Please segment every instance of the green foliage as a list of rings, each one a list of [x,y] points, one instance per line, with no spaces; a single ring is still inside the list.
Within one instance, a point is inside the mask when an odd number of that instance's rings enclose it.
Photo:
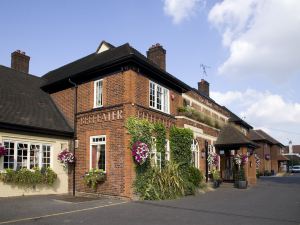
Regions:
[[[245,176],[245,172],[243,167],[242,165],[238,171],[238,180],[241,181],[245,181],[246,180]]]
[[[106,180],[106,175],[102,169],[91,169],[84,177],[84,181],[87,186],[93,188],[95,191],[97,188],[98,184]]]
[[[148,145],[149,149],[151,149],[152,135],[154,127],[150,122],[144,119],[140,119],[133,117],[129,117],[131,118],[128,118],[125,125],[128,130],[128,131],[131,136],[130,144],[130,148],[132,148],[132,146],[135,142],[140,141]],[[139,166],[136,166],[136,170],[137,174],[142,174],[147,171],[150,167],[150,162],[149,158],[148,158],[145,163]]]
[[[193,138],[193,134],[192,130],[183,128],[178,128],[174,126],[170,128],[170,146],[172,154],[171,155],[171,159],[176,163],[180,164],[183,169],[187,172],[192,158],[191,146]]]
[[[154,126],[154,130],[153,128],[154,135],[156,138],[156,146],[157,152],[160,152],[162,157],[161,158],[161,166],[164,167],[165,165],[165,155],[166,137],[166,130],[165,126],[161,123],[155,123]]]
[[[190,107],[179,107],[177,110],[177,111],[185,116],[195,120],[199,122],[204,123],[209,126],[214,127],[218,129],[219,129],[223,126],[223,122],[220,121],[207,115],[202,112],[200,112]]]
[[[179,171],[179,165],[174,163],[167,163],[164,168],[160,172],[159,168],[152,168],[147,171],[141,179],[137,179],[135,183],[135,187],[136,191],[140,194],[140,198],[146,200],[158,200],[171,199],[175,199],[184,195],[185,191],[184,189],[185,185],[185,181]]]
[[[220,175],[220,171],[219,171],[215,169],[213,170],[212,171],[212,177],[213,181],[220,181],[221,177]]]
[[[193,166],[190,166],[189,168],[188,177],[187,177],[189,182],[193,184],[196,187],[200,187],[200,186],[204,179],[204,175],[203,174],[200,170]]]
[[[7,169],[4,173],[1,174],[0,178],[4,183],[13,184],[17,185],[30,187],[31,186],[35,186],[39,184],[45,184],[50,186],[53,185],[57,178],[57,174],[51,169],[50,168],[46,168],[41,170],[37,168],[34,168],[33,171],[25,168],[22,168],[21,170],[15,171],[11,169]]]

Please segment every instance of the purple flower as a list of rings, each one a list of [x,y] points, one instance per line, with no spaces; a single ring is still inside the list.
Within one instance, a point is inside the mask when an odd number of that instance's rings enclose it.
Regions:
[[[0,142],[0,157],[3,156],[7,155],[8,152],[6,148],[5,149],[5,145],[4,147]]]

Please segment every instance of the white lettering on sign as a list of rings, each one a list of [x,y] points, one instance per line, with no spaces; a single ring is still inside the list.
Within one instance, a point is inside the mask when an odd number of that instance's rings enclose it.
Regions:
[[[105,112],[94,114],[87,115],[80,117],[79,121],[80,125],[86,125],[91,124],[104,122],[109,121],[111,121],[123,119],[123,114],[122,116],[123,110],[117,110],[115,111]]]
[[[137,117],[141,119],[145,119],[152,123],[157,122],[159,122],[163,124],[167,127],[170,128],[172,124],[173,123],[169,120],[163,119],[161,117],[157,117],[153,115],[146,112],[144,112],[138,111],[137,113]]]

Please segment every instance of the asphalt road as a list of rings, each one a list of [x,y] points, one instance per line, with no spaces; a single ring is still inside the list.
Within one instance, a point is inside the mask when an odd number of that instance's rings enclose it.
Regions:
[[[72,200],[56,196],[43,196],[12,198],[4,198],[0,199],[0,224],[20,224],[24,225],[35,224],[45,225],[60,224],[79,224],[92,225],[96,224],[135,225],[145,225],[149,224],[153,225],[166,224],[178,225],[185,224],[210,225],[236,225],[262,225],[266,224],[275,225],[286,225],[293,224],[300,225],[300,174],[289,177],[269,177],[260,179],[257,186],[244,190],[235,189],[228,186],[219,188],[215,191],[171,201],[152,201],[128,202],[120,200],[104,199],[93,199],[89,201],[80,198]]]

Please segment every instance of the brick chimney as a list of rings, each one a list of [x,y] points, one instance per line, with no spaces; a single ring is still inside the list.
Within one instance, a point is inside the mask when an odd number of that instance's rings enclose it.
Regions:
[[[198,90],[204,94],[205,96],[209,97],[209,84],[206,80],[202,79],[200,80],[202,81],[198,82]]]
[[[11,54],[11,68],[24,73],[29,73],[29,65],[30,57],[25,54],[26,53],[19,50],[17,50],[12,53]]]
[[[147,58],[160,67],[161,69],[166,70],[166,50],[158,43],[156,44],[151,46],[147,52]]]

